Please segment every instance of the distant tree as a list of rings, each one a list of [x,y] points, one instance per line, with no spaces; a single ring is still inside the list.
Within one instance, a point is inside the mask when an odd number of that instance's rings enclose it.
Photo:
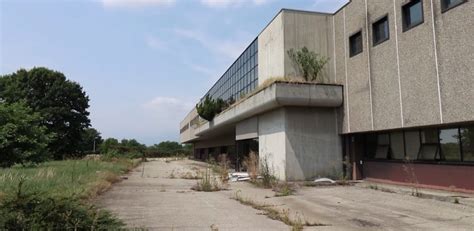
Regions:
[[[24,100],[29,107],[35,112],[39,113],[42,119],[41,124],[47,128],[48,133],[52,133],[56,134],[48,147],[55,159],[61,159],[65,157],[83,154],[85,147],[82,146],[83,131],[90,126],[89,113],[87,110],[89,106],[89,98],[78,83],[67,80],[63,73],[39,67],[29,70],[21,69],[14,73],[0,77],[0,99],[7,103],[12,103]]]
[[[118,140],[114,138],[108,138],[104,140],[100,146],[100,152],[103,153],[107,153],[114,148],[116,148],[119,144]]]
[[[181,154],[188,155],[190,152],[189,146],[184,146],[174,141],[164,141],[149,147],[149,150],[158,153],[158,156],[168,156]]]
[[[9,167],[14,164],[37,163],[47,160],[49,156],[47,147],[53,135],[47,133],[47,129],[45,126],[41,125],[42,119],[39,113],[36,113],[23,102],[9,104],[2,102],[0,104],[0,167]]]
[[[323,76],[321,74],[322,69],[329,59],[318,54],[312,51],[309,51],[307,47],[304,47],[300,50],[296,51],[293,49],[288,50],[287,52],[289,56],[295,65],[295,69],[299,72],[306,81],[313,81],[324,82]]]
[[[95,129],[93,128],[88,128],[84,130],[82,134],[82,145],[81,145],[84,149],[86,153],[94,153],[94,147],[96,151],[98,150],[103,141],[103,140],[100,133]]]

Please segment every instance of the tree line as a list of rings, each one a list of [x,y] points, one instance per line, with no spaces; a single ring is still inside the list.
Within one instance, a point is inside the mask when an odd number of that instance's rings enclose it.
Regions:
[[[80,158],[94,151],[102,153],[114,152],[119,154],[132,152],[141,153],[151,153],[167,155],[183,152],[189,152],[189,147],[182,146],[176,142],[169,141],[148,147],[133,139],[119,141],[110,137],[104,141],[97,130],[91,127],[89,116],[89,97],[79,83],[67,79],[63,73],[42,67],[36,67],[29,70],[21,69],[11,74],[0,76],[0,167],[8,167],[15,164],[37,163],[51,159],[60,160],[70,158]]]

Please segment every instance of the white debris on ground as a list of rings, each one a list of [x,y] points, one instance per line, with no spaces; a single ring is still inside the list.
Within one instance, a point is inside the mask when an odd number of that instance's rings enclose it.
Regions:
[[[231,182],[243,181],[247,181],[250,180],[249,174],[246,172],[235,172],[233,173],[229,173],[229,178]]]
[[[314,181],[314,182],[319,183],[329,183],[333,184],[337,182],[333,180],[328,178],[319,178],[315,180]]]

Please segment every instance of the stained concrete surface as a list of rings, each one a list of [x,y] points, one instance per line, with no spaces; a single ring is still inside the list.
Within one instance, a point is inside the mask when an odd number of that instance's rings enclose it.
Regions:
[[[212,224],[220,230],[290,230],[290,228],[282,223],[268,218],[259,211],[243,205],[230,198],[237,193],[243,197],[281,209],[289,209],[291,217],[298,217],[303,220],[325,224],[327,226],[305,227],[305,230],[472,230],[474,226],[474,206],[467,204],[458,204],[430,199],[424,199],[405,194],[392,193],[360,187],[350,186],[320,187],[301,187],[295,195],[284,197],[275,197],[271,190],[257,188],[246,182],[232,183],[229,190],[217,192],[195,192],[190,190],[197,180],[178,179],[184,174],[204,168],[203,163],[187,160],[173,161],[168,163],[163,160],[155,160],[140,166],[130,173],[129,178],[117,184],[109,191],[97,199],[97,203],[115,213],[131,227],[143,227],[152,230],[210,230]],[[173,174],[177,178],[170,178]]]

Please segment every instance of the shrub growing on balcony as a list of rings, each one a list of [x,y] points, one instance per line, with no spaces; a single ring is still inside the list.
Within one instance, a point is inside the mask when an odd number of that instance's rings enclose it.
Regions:
[[[287,51],[289,56],[295,65],[295,69],[299,72],[306,81],[324,82],[323,76],[322,76],[321,72],[324,66],[328,61],[330,59],[312,51],[309,51],[307,47],[304,47],[300,50],[295,51],[293,48]]]
[[[208,96],[207,95],[203,102],[196,105],[197,113],[198,111],[199,116],[208,121],[212,121],[212,120],[215,116],[216,115],[221,112],[226,108],[228,107],[228,104],[223,100],[219,98],[219,99],[215,100]]]

